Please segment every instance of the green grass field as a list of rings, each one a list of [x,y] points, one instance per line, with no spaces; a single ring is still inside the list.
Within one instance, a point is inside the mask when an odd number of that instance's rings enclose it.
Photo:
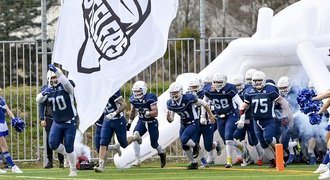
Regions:
[[[286,167],[284,172],[278,172],[274,169],[269,169],[266,165],[259,167],[252,165],[245,167],[235,166],[231,169],[227,169],[222,165],[217,165],[207,168],[195,170],[185,170],[187,164],[168,163],[165,168],[161,169],[156,161],[155,163],[143,164],[140,168],[122,169],[116,169],[113,165],[107,166],[105,171],[101,173],[96,173],[91,170],[78,171],[78,176],[74,178],[68,177],[69,169],[61,169],[54,167],[53,169],[33,168],[20,168],[25,172],[22,174],[12,174],[10,171],[5,174],[0,175],[0,179],[10,180],[11,179],[87,179],[91,180],[96,179],[130,179],[134,180],[163,179],[223,179],[227,180],[231,179],[250,180],[248,179],[259,180],[269,179],[300,180],[317,179],[318,175],[311,173],[318,167],[300,164],[298,165],[293,165]]]

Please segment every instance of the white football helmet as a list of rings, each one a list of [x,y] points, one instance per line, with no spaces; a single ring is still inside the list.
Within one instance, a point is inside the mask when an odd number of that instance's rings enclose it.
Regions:
[[[47,73],[47,80],[50,85],[54,87],[58,85],[59,84],[58,79],[56,75],[53,71],[48,70]],[[62,74],[63,74],[61,70],[60,69],[56,67],[57,71],[61,72],[59,73]]]
[[[277,85],[280,93],[282,94],[280,95],[287,96],[291,89],[292,85],[290,78],[287,76],[282,76],[278,81]]]
[[[183,89],[182,85],[177,82],[173,82],[169,87],[170,98],[175,101],[179,100],[180,99],[181,99],[183,91]]]
[[[135,99],[142,99],[143,97],[147,92],[147,84],[143,81],[139,81],[135,82],[132,88],[133,95]]]
[[[257,89],[257,90],[261,90],[264,86],[266,82],[266,76],[264,72],[260,71],[255,71],[257,72],[253,73],[252,79],[252,83],[253,87]]]
[[[234,85],[235,85],[237,90],[239,91],[237,92],[240,92],[244,89],[245,85],[243,76],[239,74],[237,75],[235,75],[232,80]]]
[[[203,78],[203,83],[212,83],[213,78],[213,74],[206,74]]]
[[[227,77],[226,75],[221,73],[218,73],[214,75],[212,82],[213,87],[218,91],[220,91],[220,89],[221,89],[226,85],[227,81]]]
[[[199,79],[201,78],[195,77],[191,79],[190,79],[188,83],[188,90],[194,93],[196,93],[202,90],[202,83],[201,85],[202,81]]]
[[[252,84],[252,78],[253,74],[258,70],[255,69],[248,69],[245,74],[245,83],[248,84]]]

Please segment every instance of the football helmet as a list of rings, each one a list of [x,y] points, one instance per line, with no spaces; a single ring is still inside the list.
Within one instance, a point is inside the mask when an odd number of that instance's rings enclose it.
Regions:
[[[58,79],[56,75],[53,71],[49,70],[48,69],[47,76],[47,81],[48,81],[50,85],[54,87],[58,85],[59,83]],[[57,71],[59,71],[60,74],[63,74],[61,70],[60,69],[56,67]]]
[[[292,85],[290,78],[287,76],[282,76],[278,81],[277,85],[280,93],[281,93],[281,95],[287,96],[291,89]]]
[[[196,77],[191,79],[190,79],[188,83],[188,90],[192,92],[196,93],[202,90],[202,86],[201,82],[202,83],[200,79]]]
[[[212,83],[213,78],[213,74],[206,74],[203,78],[203,83]]]
[[[132,88],[133,95],[135,99],[142,99],[143,97],[147,92],[147,84],[143,81],[139,81],[135,82]]]
[[[179,100],[180,99],[181,99],[183,91],[183,89],[182,85],[177,82],[173,82],[170,86],[169,88],[170,98],[175,101]]]
[[[227,81],[227,77],[226,75],[221,73],[216,73],[218,74],[215,74],[212,80],[212,84],[214,88],[218,91],[220,91],[220,89],[221,89],[226,85]]]
[[[242,75],[239,74],[234,76],[232,82],[233,80],[233,84],[237,87],[235,88],[239,91],[237,92],[241,92],[244,88],[245,86],[244,82],[244,79]]]
[[[260,71],[255,71],[257,72],[253,73],[252,79],[252,83],[253,87],[257,89],[257,90],[261,90],[264,86],[266,82],[266,76],[264,72]]]
[[[258,70],[254,69],[248,69],[245,74],[245,83],[248,84],[252,84],[252,77],[254,73],[255,72]]]

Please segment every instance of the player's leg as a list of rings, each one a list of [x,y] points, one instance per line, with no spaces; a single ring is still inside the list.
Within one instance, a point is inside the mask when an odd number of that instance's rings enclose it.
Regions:
[[[70,167],[70,172],[69,176],[77,176],[76,162],[77,158],[75,153],[74,150],[74,143],[76,132],[76,121],[72,119],[71,123],[64,123],[65,128],[64,133],[64,142],[66,153],[66,157],[69,163]]]
[[[211,124],[207,125],[206,125],[201,128],[201,125],[200,128],[202,130],[204,145],[204,147],[207,153],[207,161],[206,159],[207,164],[206,165],[210,164],[214,164],[213,148],[214,149],[215,149],[217,144],[215,145],[214,146],[213,139],[213,125],[209,125]]]
[[[257,155],[257,164],[258,166],[262,166],[263,150],[263,149],[258,141],[255,131],[254,126],[252,121],[250,121],[250,123],[245,125],[247,129],[248,139],[248,141],[250,145],[251,146],[255,148]]]
[[[98,166],[94,168],[95,172],[102,172],[104,171],[106,154],[108,153],[108,151],[107,149],[113,135],[114,131],[112,127],[112,125],[113,121],[111,120],[109,121],[104,121],[102,125],[100,137],[100,142],[99,157]]]
[[[158,143],[159,135],[159,130],[158,128],[159,124],[157,120],[155,120],[151,123],[148,123],[148,129],[150,138],[151,146],[152,148],[156,149],[160,158],[160,165],[162,169],[166,164],[166,154],[163,149],[161,145]]]
[[[234,148],[234,143],[235,145],[233,134],[234,136],[234,131],[235,131],[237,127],[235,123],[236,123],[238,116],[239,115],[235,113],[235,114],[228,115],[228,117],[226,121],[225,122],[225,130],[224,139],[226,143],[227,159],[227,163],[225,167],[227,168],[231,168],[232,166],[232,156]]]
[[[275,160],[275,149],[274,151],[276,141],[274,137],[274,132],[275,124],[273,119],[268,119],[270,120],[264,120],[264,121],[260,123],[263,128],[263,135],[265,142],[268,146],[269,147],[264,148],[265,154],[270,161],[269,167],[273,168],[276,167]]]
[[[122,117],[122,118],[115,120],[116,121],[114,125],[115,125],[114,130],[115,131],[118,142],[117,144],[113,145],[109,145],[109,151],[111,151],[111,150],[119,154],[117,155],[121,156],[121,152],[120,147],[126,148],[132,141],[131,140],[129,144],[127,140],[126,127],[126,119]]]
[[[146,123],[147,122],[144,122],[140,120],[139,120],[136,125],[133,132],[134,135],[132,136],[135,136],[135,140],[137,137],[141,137],[147,132]],[[136,167],[140,166],[141,162],[140,157],[140,146],[138,142],[139,141],[135,141],[133,144],[133,148],[135,153],[135,157],[136,159],[134,163],[133,162],[132,166],[136,166]]]
[[[186,168],[189,170],[198,169],[198,164],[196,160],[194,159],[193,154],[192,147],[195,147],[196,145],[196,144],[191,138],[195,132],[197,135],[197,127],[192,125],[181,125],[180,127],[179,136],[182,146],[182,147],[185,152],[187,157],[191,164]]]

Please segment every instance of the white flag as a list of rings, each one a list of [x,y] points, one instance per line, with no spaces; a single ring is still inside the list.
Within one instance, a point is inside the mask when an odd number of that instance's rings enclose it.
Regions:
[[[62,4],[61,13],[55,43],[53,57],[53,62],[61,64],[65,70],[69,71],[69,78],[73,80],[76,84],[75,95],[80,123],[79,129],[83,132],[96,121],[98,120],[102,113],[108,100],[123,84],[143,70],[164,54],[166,50],[169,27],[177,12],[178,0],[84,0],[80,1],[76,0],[65,0]]]

